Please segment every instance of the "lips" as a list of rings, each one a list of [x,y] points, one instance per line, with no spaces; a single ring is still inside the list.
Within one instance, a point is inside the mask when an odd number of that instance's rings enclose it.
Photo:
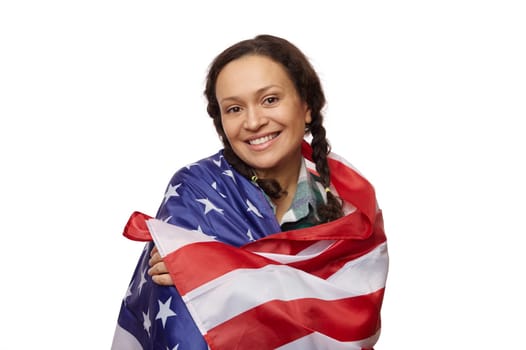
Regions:
[[[279,135],[278,131],[277,133],[270,134],[260,137],[248,140],[247,142],[251,145],[260,145],[270,141],[271,140],[275,138]]]

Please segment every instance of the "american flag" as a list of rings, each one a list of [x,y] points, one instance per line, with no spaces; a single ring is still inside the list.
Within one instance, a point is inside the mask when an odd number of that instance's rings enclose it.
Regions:
[[[259,189],[231,169],[220,153],[185,168],[174,175],[167,189],[164,200],[155,219],[140,213],[133,213],[123,233],[130,239],[148,241],[153,240],[165,262],[176,287],[162,287],[153,283],[147,274],[149,252],[154,244],[146,245],[122,304],[112,349],[179,349],[372,349],[380,334],[380,314],[388,267],[388,256],[381,212],[377,206],[373,187],[343,159],[332,153],[330,159],[332,190],[344,199],[346,215],[338,220],[306,229],[281,232],[271,209]],[[303,154],[308,160],[311,156],[310,145],[303,143]]]

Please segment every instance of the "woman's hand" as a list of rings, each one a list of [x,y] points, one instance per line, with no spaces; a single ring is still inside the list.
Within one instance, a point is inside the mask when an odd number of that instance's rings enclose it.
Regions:
[[[170,286],[174,285],[172,279],[167,270],[166,266],[163,261],[155,245],[150,254],[149,264],[150,268],[148,271],[148,275],[150,275],[155,283],[165,286]]]

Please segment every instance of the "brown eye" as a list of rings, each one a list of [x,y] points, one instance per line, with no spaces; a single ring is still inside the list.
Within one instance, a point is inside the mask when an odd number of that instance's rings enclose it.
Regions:
[[[278,100],[279,99],[275,96],[270,96],[266,98],[265,97],[264,104],[266,104],[268,105],[276,103]]]
[[[238,106],[234,106],[229,108],[225,111],[228,113],[238,113],[240,111],[240,107]]]

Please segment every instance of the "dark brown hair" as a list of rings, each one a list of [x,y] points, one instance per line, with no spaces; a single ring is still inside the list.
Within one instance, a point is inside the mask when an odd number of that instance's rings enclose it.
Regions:
[[[241,160],[234,152],[226,136],[222,125],[220,108],[216,96],[216,84],[219,73],[228,63],[246,55],[260,55],[265,56],[282,65],[292,81],[301,99],[306,102],[311,112],[312,121],[307,126],[306,132],[310,132],[312,136],[311,144],[313,152],[313,159],[322,183],[324,187],[328,188],[330,184],[330,172],[327,161],[327,156],[330,151],[330,146],[326,138],[326,132],[323,126],[323,116],[321,111],[325,104],[325,98],[319,77],[305,55],[295,46],[285,39],[269,35],[258,35],[253,39],[243,40],[228,48],[216,57],[209,68],[204,94],[208,101],[207,112],[213,120],[216,130],[224,145],[224,155],[227,161],[240,173],[249,179],[254,175],[254,170]],[[328,191],[327,196],[327,204],[320,205],[317,210],[321,223],[331,221],[343,216],[342,201]],[[281,186],[275,179],[258,179],[257,183],[269,197],[276,199],[281,197],[283,193]]]

